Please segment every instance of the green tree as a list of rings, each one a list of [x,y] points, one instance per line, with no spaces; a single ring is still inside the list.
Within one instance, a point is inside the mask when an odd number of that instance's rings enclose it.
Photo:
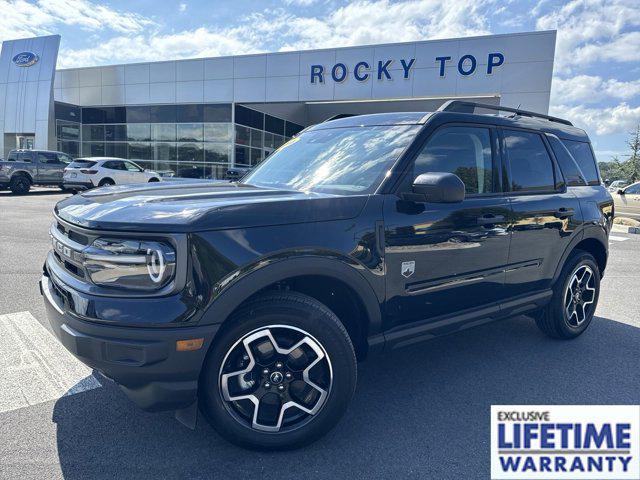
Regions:
[[[630,150],[629,158],[625,162],[624,161],[629,180],[633,182],[640,180],[640,123],[636,128],[635,132],[630,132],[630,137],[626,144]]]
[[[634,131],[629,133],[630,136],[626,143],[630,153],[624,155],[628,159],[622,160],[617,156],[612,157],[612,160],[607,162],[597,162],[603,179],[611,181],[618,180],[626,180],[630,182],[635,182],[640,180],[640,123]]]
[[[601,174],[601,177],[605,180],[612,181],[622,179],[626,179],[627,173],[623,162],[621,162],[618,156],[613,156],[611,161],[605,162],[598,162],[598,166]]]

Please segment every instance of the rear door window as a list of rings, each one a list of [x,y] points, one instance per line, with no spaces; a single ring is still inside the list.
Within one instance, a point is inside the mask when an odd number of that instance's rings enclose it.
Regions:
[[[584,174],[589,185],[599,185],[601,182],[597,166],[591,147],[589,143],[569,140],[562,140],[564,144],[567,148]]]
[[[556,188],[553,163],[544,143],[540,135],[536,133],[504,129],[504,142],[510,168],[510,190],[516,192],[534,192],[554,191]]]
[[[125,163],[122,161],[116,160],[112,160],[114,161],[109,161],[104,163],[102,166],[105,168],[113,170],[126,170]]]
[[[38,163],[45,164],[56,164],[60,163],[58,160],[57,154],[52,152],[37,152],[36,156]]]

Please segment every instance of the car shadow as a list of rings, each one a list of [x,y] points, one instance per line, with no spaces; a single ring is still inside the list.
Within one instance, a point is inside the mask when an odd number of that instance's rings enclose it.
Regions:
[[[0,190],[0,196],[4,195],[7,196],[13,196],[17,198],[23,197],[36,196],[62,195],[71,195],[71,192],[65,191],[58,188],[54,188],[50,189],[45,189],[31,190],[27,193],[18,195],[14,194],[9,190]]]
[[[206,478],[391,478],[489,478],[489,413],[491,404],[640,404],[640,328],[597,317],[584,335],[572,341],[552,340],[542,335],[529,318],[519,317],[473,329],[370,359],[360,365],[357,391],[349,410],[335,429],[313,445],[295,451],[268,453],[243,450],[227,443],[200,417],[195,431],[185,428],[168,413],[151,414],[140,411],[112,384],[80,394],[60,398],[54,407],[53,420],[57,425],[57,444],[61,471],[66,479],[173,477]]]

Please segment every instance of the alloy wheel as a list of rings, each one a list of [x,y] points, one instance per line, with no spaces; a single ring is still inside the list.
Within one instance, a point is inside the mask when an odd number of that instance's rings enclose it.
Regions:
[[[578,327],[587,319],[591,309],[593,308],[596,296],[595,279],[594,273],[590,266],[586,265],[581,265],[575,270],[568,283],[565,291],[564,300],[565,313],[568,324],[573,327]]]
[[[258,431],[274,433],[288,432],[301,427],[313,419],[325,404],[331,389],[333,378],[331,362],[324,348],[313,336],[301,329],[285,325],[270,325],[250,332],[234,344],[226,354],[219,373],[219,388],[225,407],[235,420],[246,426]]]

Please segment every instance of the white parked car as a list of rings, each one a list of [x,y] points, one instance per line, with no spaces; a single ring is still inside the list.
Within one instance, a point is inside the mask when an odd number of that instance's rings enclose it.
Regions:
[[[121,184],[156,182],[160,181],[161,177],[157,172],[144,169],[132,161],[118,158],[102,157],[91,157],[87,158],[79,158],[75,160],[64,169],[63,180],[63,188],[71,190],[82,190],[102,186]]]
[[[629,181],[625,180],[615,180],[609,185],[608,190],[611,192],[618,192],[618,190],[622,189],[629,185],[630,183]]]

